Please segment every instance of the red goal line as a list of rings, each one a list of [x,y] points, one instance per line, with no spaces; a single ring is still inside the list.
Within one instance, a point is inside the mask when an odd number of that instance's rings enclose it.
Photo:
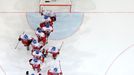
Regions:
[[[40,6],[72,6],[72,4],[40,4]]]
[[[40,4],[39,7],[39,13],[40,11],[42,6],[69,6],[70,8],[69,7],[69,11],[71,14],[72,4]]]

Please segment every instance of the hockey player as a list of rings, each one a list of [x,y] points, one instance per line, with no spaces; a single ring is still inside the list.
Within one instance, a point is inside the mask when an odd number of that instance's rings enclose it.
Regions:
[[[47,38],[45,34],[43,33],[42,29],[38,27],[35,33],[37,35],[38,41],[38,42],[42,42],[43,46],[42,44],[43,47],[46,43],[47,45]]]
[[[47,73],[47,75],[62,75],[62,72],[59,68],[55,67],[50,69],[49,69]]]
[[[40,23],[40,28],[45,27],[48,23],[53,29],[53,22],[49,21],[50,22],[44,22],[46,21]]]
[[[18,40],[22,42],[24,45],[25,46],[27,47],[27,50],[29,50],[29,47],[33,39],[32,37],[26,34],[23,34],[19,36]]]
[[[38,50],[34,50],[36,51],[33,51],[32,56],[33,54],[33,57],[38,59],[42,61],[43,63],[46,56],[44,53]]]
[[[53,32],[53,30],[52,26],[49,25],[51,24],[47,23],[43,28],[42,26],[42,30],[46,36],[48,38],[51,32]]]
[[[41,12],[41,16],[49,16],[50,12],[49,10],[42,10]]]
[[[35,50],[35,52],[34,50],[32,54],[34,58],[41,59],[42,53],[41,51],[37,50]]]
[[[41,12],[41,16],[45,16],[43,17],[47,16],[50,17],[50,18],[53,22],[56,21],[56,13],[50,10],[46,10]]]
[[[42,22],[50,22],[51,20],[50,15],[49,17],[50,11],[45,10],[47,11],[43,12],[42,13],[41,17],[42,15]]]
[[[37,72],[40,72],[41,68],[40,69],[41,61],[36,58],[32,58],[34,59],[30,59],[29,62],[33,69],[33,70],[37,70]]]
[[[48,15],[44,15],[44,17],[42,21],[45,22],[50,22],[51,20],[51,19]]]
[[[46,11],[42,13],[42,18],[43,16],[42,23],[40,23],[40,27],[42,27],[42,26],[47,24],[47,23],[51,24],[49,25],[53,27],[53,22],[56,21],[56,14],[51,11],[46,10]]]
[[[43,47],[40,43],[39,44],[37,40],[33,39],[31,43],[32,48],[32,52],[35,50],[39,50]]]
[[[46,50],[46,56],[48,53],[52,54],[52,55],[55,60],[57,56],[59,53],[60,49],[59,49],[54,46],[51,47],[47,49]]]

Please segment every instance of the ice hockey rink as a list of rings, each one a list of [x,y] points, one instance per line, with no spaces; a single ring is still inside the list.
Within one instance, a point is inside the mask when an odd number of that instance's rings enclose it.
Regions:
[[[72,0],[74,6],[72,9],[73,13],[82,13],[84,14],[84,18],[79,30],[69,37],[59,40],[49,40],[49,45],[54,45],[59,46],[63,40],[65,42],[64,43],[62,47],[61,53],[55,61],[50,59],[45,61],[49,62],[44,66],[42,71],[43,75],[46,75],[46,72],[48,68],[52,65],[52,63],[58,64],[59,59],[61,62],[61,66],[63,73],[63,75],[134,75],[134,20],[134,1],[132,0]],[[21,43],[18,45],[17,49],[14,49],[14,48],[18,41],[18,36],[24,32],[29,34],[34,37],[35,37],[34,31],[33,30],[28,23],[26,17],[26,13],[29,12],[37,12],[38,10],[38,0],[0,0],[0,75],[25,75],[25,72],[28,71],[32,74],[34,72],[30,66],[28,61],[31,57],[30,51],[26,50]]]

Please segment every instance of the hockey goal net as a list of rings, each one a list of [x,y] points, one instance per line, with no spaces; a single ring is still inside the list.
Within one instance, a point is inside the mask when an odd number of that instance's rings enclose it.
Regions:
[[[55,12],[71,12],[72,6],[72,4],[70,0],[54,0],[56,1],[52,0],[40,0],[39,8],[39,12],[47,10],[51,10]],[[50,2],[47,2],[48,1]]]

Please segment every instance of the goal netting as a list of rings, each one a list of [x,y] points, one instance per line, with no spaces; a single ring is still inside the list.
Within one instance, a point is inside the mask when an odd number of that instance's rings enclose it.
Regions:
[[[55,12],[71,12],[72,6],[72,4],[70,0],[40,0],[39,9],[40,13],[41,11],[50,10],[51,10]]]

